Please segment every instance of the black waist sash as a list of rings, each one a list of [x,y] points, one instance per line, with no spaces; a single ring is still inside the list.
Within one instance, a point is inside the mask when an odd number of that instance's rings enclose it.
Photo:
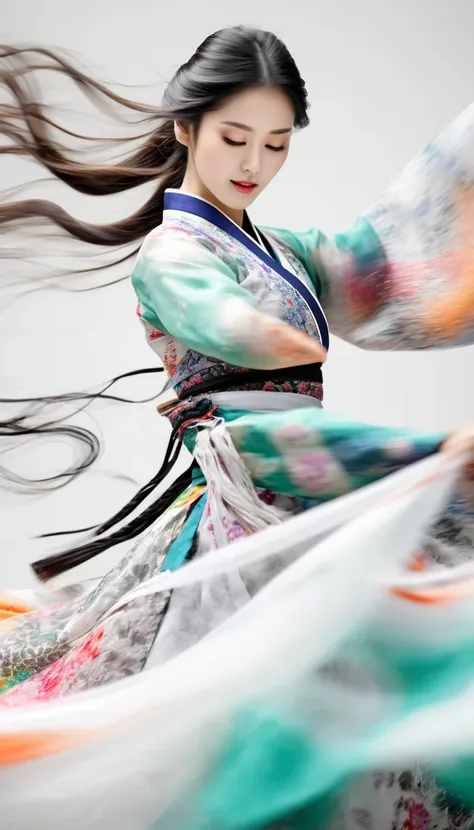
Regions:
[[[254,384],[264,385],[269,382],[273,382],[279,384],[290,381],[305,381],[309,383],[323,383],[322,363],[315,363],[306,365],[273,370],[251,370],[244,372],[237,372],[233,374],[226,374],[220,377],[214,377],[194,385],[187,389],[181,390],[178,397],[183,400],[199,395],[225,391],[237,387],[243,387]]]

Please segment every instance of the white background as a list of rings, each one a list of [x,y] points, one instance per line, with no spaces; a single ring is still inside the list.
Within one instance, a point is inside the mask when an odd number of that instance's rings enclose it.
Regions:
[[[136,86],[118,91],[131,97],[158,103],[166,80],[209,33],[225,25],[248,22],[274,31],[287,43],[307,83],[311,100],[311,127],[296,137],[286,168],[253,208],[254,222],[303,229],[313,225],[329,233],[345,229],[383,190],[416,151],[474,98],[474,5],[468,0],[292,0],[151,2],[147,0],[84,0],[75,3],[53,0],[4,0],[0,23],[1,42],[43,44],[70,50],[98,79]],[[129,283],[87,294],[42,291],[12,302],[2,288],[21,265],[4,259],[0,266],[0,396],[28,396],[88,388],[118,373],[155,364],[135,316],[135,299]],[[100,432],[104,452],[94,469],[72,486],[38,499],[0,491],[0,584],[7,588],[33,584],[28,562],[53,545],[30,541],[38,533],[93,524],[110,516],[159,468],[169,430],[152,405],[97,405],[82,423]],[[376,423],[408,424],[425,430],[450,428],[474,416],[473,348],[443,353],[369,354],[334,341],[325,373],[325,406]],[[77,217],[104,223],[132,212],[141,202],[144,194],[136,191],[118,199],[90,199],[63,189],[53,195]],[[72,456],[67,444],[47,445],[40,450],[34,445],[0,455],[0,462],[31,477],[66,466]],[[2,190],[41,173],[26,161],[0,159]],[[73,99],[61,97],[64,88],[52,81],[49,92],[58,90],[57,102],[63,106],[62,119],[91,134],[95,123],[75,108]],[[116,548],[81,569],[80,576],[104,572],[122,551]],[[153,392],[160,382],[156,379],[121,387],[121,393],[140,396]]]

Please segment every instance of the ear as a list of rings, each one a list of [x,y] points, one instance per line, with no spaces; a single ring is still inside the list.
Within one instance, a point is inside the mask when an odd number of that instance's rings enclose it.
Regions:
[[[189,147],[190,139],[189,128],[185,125],[179,122],[175,121],[174,124],[174,129],[176,140],[185,147]]]

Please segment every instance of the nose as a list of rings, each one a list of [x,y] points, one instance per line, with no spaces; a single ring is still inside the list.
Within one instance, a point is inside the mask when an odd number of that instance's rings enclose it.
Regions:
[[[249,144],[246,147],[247,152],[242,164],[242,171],[248,173],[253,177],[257,176],[260,170],[261,166],[260,150],[258,146],[251,147]]]

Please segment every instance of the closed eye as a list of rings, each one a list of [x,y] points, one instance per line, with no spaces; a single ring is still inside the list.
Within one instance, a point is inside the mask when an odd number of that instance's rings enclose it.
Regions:
[[[238,146],[245,146],[245,142],[240,142],[232,141],[231,139],[224,137],[223,139],[225,143],[229,144],[229,145],[237,147]]]
[[[237,142],[230,139],[226,137],[223,137],[223,141],[229,145],[236,147],[245,146],[245,142]],[[266,148],[275,152],[280,152],[285,150],[285,146],[280,146],[276,147],[272,145],[266,145]]]

